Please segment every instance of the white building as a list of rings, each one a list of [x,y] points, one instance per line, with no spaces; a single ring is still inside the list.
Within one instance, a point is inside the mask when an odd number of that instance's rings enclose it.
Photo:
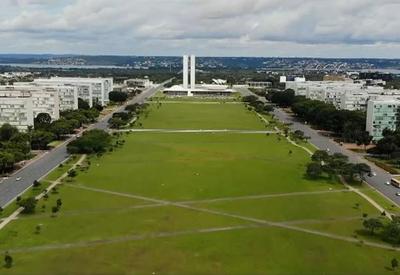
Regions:
[[[372,136],[374,140],[378,140],[383,137],[382,133],[384,129],[396,130],[398,118],[398,114],[400,106],[400,98],[379,98],[375,100],[370,100],[368,103],[367,112],[366,131]]]
[[[73,85],[52,85],[39,82],[16,82],[13,87],[18,87],[18,89],[29,89],[33,90],[38,89],[49,92],[53,92],[57,94],[59,98],[59,105],[60,111],[73,110],[78,109],[78,87]]]
[[[30,93],[17,93],[17,94],[4,91],[0,92],[0,126],[4,124],[9,124],[23,131],[27,130],[29,127],[33,127],[34,123],[33,108],[33,100]]]
[[[39,113],[45,113],[49,114],[52,120],[58,120],[60,117],[60,110],[59,97],[57,92],[53,90],[46,90],[39,87],[26,87],[4,86],[0,86],[0,94],[4,97],[20,97],[30,97],[32,101],[32,110],[34,119]]]
[[[139,79],[140,78],[136,78],[134,79],[129,79],[124,81],[124,83],[128,88],[145,89],[150,88],[153,84],[154,83],[147,78]]]
[[[113,78],[75,78],[57,77],[53,77],[49,79],[35,79],[34,82],[39,83],[50,85],[72,85],[77,87],[78,91],[78,97],[88,102],[91,107],[95,104],[99,104],[103,107],[109,103],[109,94],[113,89]]]
[[[249,88],[258,89],[263,89],[272,87],[272,82],[262,81],[247,81],[246,83]]]

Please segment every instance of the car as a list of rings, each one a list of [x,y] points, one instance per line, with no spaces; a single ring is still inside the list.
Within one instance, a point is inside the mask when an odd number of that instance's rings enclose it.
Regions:
[[[371,172],[367,175],[370,177],[372,177],[376,176],[376,173],[375,172]]]
[[[20,181],[22,178],[21,177],[17,177],[16,180],[16,181]]]
[[[390,185],[390,182],[388,181],[384,184],[389,185]]]
[[[396,196],[400,196],[400,192],[398,192],[397,191]]]

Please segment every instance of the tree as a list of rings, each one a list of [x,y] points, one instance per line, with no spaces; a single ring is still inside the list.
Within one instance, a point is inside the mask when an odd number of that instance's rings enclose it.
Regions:
[[[75,169],[72,169],[67,172],[68,177],[72,178],[77,176],[77,173]]]
[[[128,123],[126,123],[126,122],[119,117],[113,117],[109,119],[108,124],[109,122],[109,127],[113,129],[119,129]]]
[[[249,103],[256,102],[258,100],[257,96],[253,95],[247,95],[249,96],[244,96],[242,99],[243,102]]]
[[[297,130],[293,133],[294,137],[294,138],[302,140],[306,139],[305,138],[304,132],[300,130]]]
[[[56,135],[57,137],[57,139],[59,139],[63,136],[72,133],[74,129],[74,125],[68,120],[62,119],[55,121],[50,125],[50,131]]]
[[[393,270],[397,269],[399,265],[398,260],[395,258],[394,257],[391,261],[391,266]]]
[[[109,93],[109,97],[110,101],[117,102],[122,102],[126,101],[128,97],[127,93],[121,92],[113,91]]]
[[[366,174],[370,174],[371,172],[371,167],[368,165],[364,163],[357,163],[359,164],[355,164],[354,167],[355,174],[356,174],[361,178],[359,179],[364,179]]]
[[[329,154],[325,151],[319,150],[315,152],[312,156],[312,160],[315,161],[320,162],[324,161],[325,163],[329,158]]]
[[[78,98],[78,109],[81,109],[86,110],[90,109],[90,107],[89,103],[88,103],[84,100],[82,98]]]
[[[311,178],[314,179],[320,177],[323,171],[320,164],[316,162],[312,162],[307,165],[306,175]]]
[[[357,145],[363,145],[364,147],[364,151],[366,148],[366,146],[370,145],[371,142],[373,138],[368,132],[364,131],[363,130],[360,134],[355,137],[355,142],[356,140]]]
[[[383,227],[383,223],[378,219],[374,218],[371,218],[363,221],[363,225],[366,229],[370,231],[371,234],[374,234],[375,230],[379,229]]]
[[[44,129],[48,128],[52,121],[51,116],[47,113],[39,113],[34,120],[34,128],[37,129]]]
[[[296,99],[295,95],[295,91],[291,89],[288,89],[282,92],[278,92],[274,93],[271,97],[271,101],[274,103],[275,103],[281,107],[288,107],[292,106]]]
[[[60,208],[62,205],[62,200],[61,199],[57,199],[56,203],[58,208]]]
[[[40,234],[41,230],[41,226],[42,228],[41,224],[37,224],[39,225],[36,225],[35,229],[35,233],[38,234]]]
[[[19,132],[17,128],[6,123],[7,124],[3,124],[0,128],[0,141],[8,141],[15,135]]]
[[[10,152],[6,151],[0,151],[0,173],[3,173],[12,170],[16,161],[16,158],[14,154]]]
[[[33,187],[38,188],[36,187],[40,187],[41,183],[37,180],[34,180],[33,185]]]
[[[5,267],[7,268],[11,268],[13,263],[13,259],[11,255],[7,252],[6,251],[4,259],[5,263]]]
[[[111,145],[112,139],[110,135],[106,132],[102,130],[94,129],[96,130],[91,130],[86,132],[79,138],[73,141],[67,145],[68,152],[74,154],[78,153],[87,154],[102,153],[106,152]]]
[[[22,212],[22,213],[27,214],[33,214],[35,211],[37,203],[37,201],[34,197],[30,197],[26,199],[22,199],[22,200],[18,202],[18,205],[24,208]]]
[[[48,148],[48,144],[54,140],[56,139],[56,135],[53,133],[48,131],[42,130],[36,130],[31,133],[31,148],[35,150],[45,150]]]
[[[52,215],[55,216],[55,214],[59,211],[59,207],[55,206],[53,206],[52,209]]]

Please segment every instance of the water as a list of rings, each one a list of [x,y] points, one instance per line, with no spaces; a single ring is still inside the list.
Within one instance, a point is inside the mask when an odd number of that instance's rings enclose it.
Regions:
[[[40,64],[26,64],[4,63],[0,63],[0,66],[21,67],[19,68],[39,68],[66,69],[130,69],[130,67],[121,66],[105,65],[60,65]]]

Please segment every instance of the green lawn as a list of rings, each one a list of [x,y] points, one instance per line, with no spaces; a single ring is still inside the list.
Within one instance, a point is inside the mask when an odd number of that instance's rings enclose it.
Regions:
[[[236,196],[306,191],[325,190],[332,188],[344,188],[340,184],[327,181],[311,181],[304,178],[305,165],[310,159],[309,155],[301,149],[293,146],[284,139],[278,140],[276,135],[221,134],[163,134],[135,133],[125,137],[126,143],[123,149],[105,156],[99,160],[93,159],[91,169],[86,173],[81,173],[75,181],[88,186],[170,200],[189,200]],[[290,156],[289,150],[293,152]]]
[[[182,236],[129,241],[91,246],[27,253],[18,253],[15,257],[15,267],[9,270],[1,269],[8,274],[16,274],[37,272],[37,274],[125,274],[129,273],[148,274],[163,274],[167,273],[178,274],[297,274],[394,274],[389,268],[391,259],[398,256],[398,253],[339,241],[292,231],[274,228],[259,228],[233,231],[202,234],[190,234]]]
[[[270,221],[278,221],[283,222],[288,221],[311,220],[325,220],[352,217],[357,217],[361,218],[363,213],[371,215],[380,215],[379,211],[358,195],[352,192],[344,192],[340,193],[310,194],[309,195],[289,196],[233,201],[228,201],[196,204],[196,205],[213,209],[222,210],[222,211]]]
[[[389,274],[393,273],[388,267],[392,258],[399,254],[389,250],[299,231],[299,228],[310,229],[340,237],[354,237],[382,243],[372,237],[358,234],[362,226],[361,215],[379,216],[379,212],[363,198],[352,192],[342,192],[344,185],[328,179],[313,181],[304,177],[305,168],[310,159],[309,154],[276,135],[225,133],[132,133],[124,135],[125,145],[100,157],[91,156],[85,164],[89,169],[77,169],[79,175],[72,181],[66,181],[45,199],[39,202],[35,214],[21,216],[0,231],[0,252],[9,251],[14,259],[14,265],[10,270],[0,266],[0,274]],[[144,128],[211,129],[266,129],[257,116],[239,104],[180,104],[164,104],[159,108],[153,103],[147,117],[143,116],[141,121]],[[67,171],[78,158],[76,157],[50,174],[45,180],[54,181]],[[386,207],[392,206],[368,189],[362,190]],[[59,198],[63,201],[60,212],[53,216],[51,210]],[[268,226],[260,221],[275,222],[274,226]],[[286,224],[291,224],[298,229],[282,227]],[[39,224],[41,233],[34,232]]]
[[[146,128],[181,129],[227,129],[250,130],[265,130],[266,128],[265,124],[257,117],[255,113],[247,110],[244,104],[207,104],[205,101],[205,104],[174,104],[162,103],[160,107],[158,104],[150,104],[148,116],[142,115],[135,125],[138,127],[138,125],[142,124],[141,128]]]

